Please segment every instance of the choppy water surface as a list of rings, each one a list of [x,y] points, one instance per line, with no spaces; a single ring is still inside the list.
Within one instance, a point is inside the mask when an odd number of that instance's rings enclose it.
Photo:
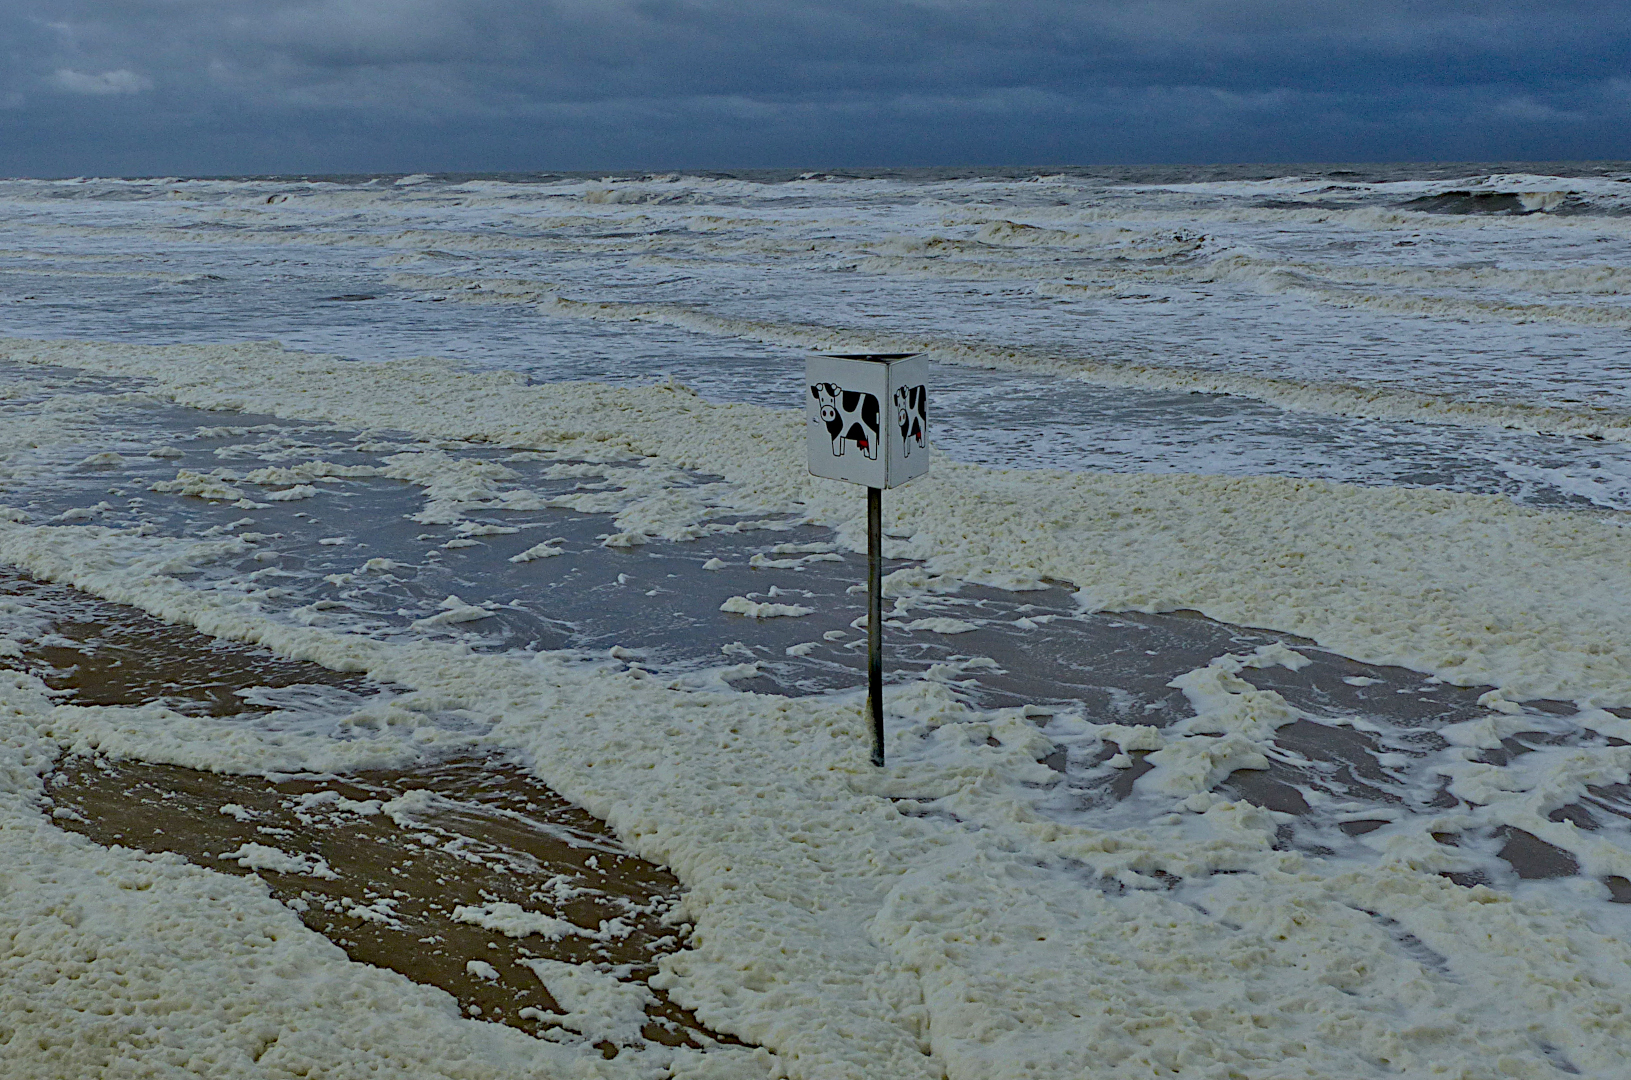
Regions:
[[[773,343],[797,328],[917,335],[992,353],[1025,350],[1059,360],[1271,379],[1310,391],[1302,413],[1244,398],[1084,385],[1067,379],[945,368],[936,383],[937,441],[954,454],[978,462],[1312,476],[1495,492],[1542,504],[1628,505],[1631,466],[1622,447],[1471,426],[1320,413],[1322,388],[1355,386],[1499,407],[1541,405],[1622,419],[1631,409],[1631,364],[1623,345],[1631,320],[1631,170],[1607,165],[1538,176],[1517,166],[1310,168],[1287,175],[1245,168],[856,176],[410,177],[29,181],[0,183],[0,302],[9,334],[159,342],[261,339],[368,360],[430,353],[549,379],[645,380],[671,373],[713,399],[795,405],[798,350]]]

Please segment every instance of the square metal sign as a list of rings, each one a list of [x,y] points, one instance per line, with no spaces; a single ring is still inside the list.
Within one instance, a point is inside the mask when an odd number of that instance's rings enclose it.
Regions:
[[[854,354],[850,355],[813,355],[807,360],[805,401],[808,463],[811,474],[881,489],[899,486],[929,471],[926,417],[927,359],[911,354]]]

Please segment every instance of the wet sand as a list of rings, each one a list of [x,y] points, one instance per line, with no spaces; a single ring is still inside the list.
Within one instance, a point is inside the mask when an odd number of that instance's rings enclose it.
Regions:
[[[625,981],[646,983],[661,956],[683,947],[688,927],[674,915],[681,888],[671,873],[628,852],[604,823],[567,802],[513,761],[501,759],[450,761],[408,772],[367,772],[344,776],[235,776],[103,756],[67,755],[46,781],[54,823],[105,845],[174,853],[213,870],[245,876],[258,870],[226,855],[253,843],[327,865],[320,873],[259,872],[272,894],[358,961],[374,964],[451,992],[467,1013],[557,1039],[575,1039],[542,981],[523,963],[531,958],[592,965]],[[177,711],[221,717],[265,713],[250,688],[331,687],[363,697],[386,689],[367,680],[155,620],[141,612],[0,568],[0,592],[61,615],[18,663],[74,704],[135,706],[158,701]],[[585,931],[552,940],[537,934],[516,937],[452,918],[456,907],[508,903],[569,922]],[[699,1047],[738,1040],[709,1030],[655,987],[643,1036],[652,1042]],[[382,812],[378,807],[406,795],[412,811]],[[498,978],[485,978],[465,966],[474,959],[491,966]],[[618,1048],[608,1041],[600,1047],[610,1057]]]
[[[468,1014],[558,1039],[575,1037],[554,1014],[564,1011],[525,962],[537,958],[595,966],[625,981],[646,983],[661,956],[683,947],[687,928],[672,917],[681,889],[670,873],[627,852],[602,822],[575,808],[513,763],[495,760],[453,762],[413,772],[267,780],[105,758],[69,757],[48,783],[56,824],[102,843],[178,855],[224,873],[255,874],[230,855],[253,843],[324,863],[310,873],[258,871],[273,895],[357,961],[384,967],[451,992]],[[537,934],[515,937],[453,918],[456,908],[506,903],[569,922],[585,932],[552,940]],[[701,1046],[732,1039],[709,1030],[654,988],[643,1037],[659,1044]],[[378,811],[377,806],[413,792],[419,805],[411,815]],[[472,960],[488,964],[497,978],[485,978],[466,967]],[[613,1057],[617,1047],[607,1041],[601,1050]]]
[[[219,717],[271,711],[271,706],[246,699],[239,691],[254,687],[281,689],[303,686],[331,687],[364,697],[381,689],[362,676],[334,671],[314,663],[277,657],[265,649],[204,635],[191,627],[165,623],[133,608],[107,603],[71,588],[36,580],[9,567],[0,566],[0,596],[13,596],[50,617],[50,629],[28,645],[19,665],[77,704],[128,706],[158,703],[183,714]]]

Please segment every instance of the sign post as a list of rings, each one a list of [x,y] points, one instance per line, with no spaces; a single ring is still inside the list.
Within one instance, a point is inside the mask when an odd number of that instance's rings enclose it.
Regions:
[[[926,473],[929,465],[926,420],[927,360],[915,354],[822,354],[807,359],[805,402],[808,464],[811,474],[867,486],[868,586],[868,708],[874,765],[884,765],[882,681],[882,490],[900,486]]]

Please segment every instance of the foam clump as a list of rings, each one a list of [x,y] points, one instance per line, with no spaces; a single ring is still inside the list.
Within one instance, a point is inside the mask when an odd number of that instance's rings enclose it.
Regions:
[[[802,605],[778,603],[771,601],[755,601],[743,596],[732,596],[721,604],[720,610],[758,619],[777,617],[798,617],[812,614],[816,609]]]

